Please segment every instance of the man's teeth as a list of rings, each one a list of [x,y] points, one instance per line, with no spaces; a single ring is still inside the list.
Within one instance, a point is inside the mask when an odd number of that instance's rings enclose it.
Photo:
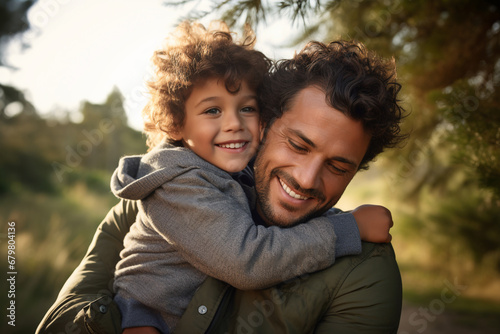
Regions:
[[[236,148],[240,148],[244,146],[245,144],[245,142],[241,142],[241,143],[222,144],[218,145],[219,147],[235,149]]]
[[[281,180],[279,180],[283,188],[287,194],[296,199],[304,200],[308,199],[307,197],[303,197],[303,196],[297,194],[292,190]]]

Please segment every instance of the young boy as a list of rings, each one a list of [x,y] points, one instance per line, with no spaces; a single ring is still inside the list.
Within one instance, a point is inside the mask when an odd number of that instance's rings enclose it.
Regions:
[[[153,327],[163,333],[171,333],[197,288],[209,274],[240,289],[258,289],[267,287],[303,274],[329,267],[338,256],[358,253],[361,247],[356,222],[352,214],[327,214],[291,228],[266,227],[253,222],[251,207],[254,198],[251,188],[251,173],[247,166],[257,151],[260,135],[258,90],[271,62],[261,53],[252,49],[251,43],[235,43],[226,27],[222,25],[219,31],[207,31],[200,25],[185,22],[179,26],[163,50],[155,52],[156,79],[150,83],[151,100],[143,112],[150,151],[145,156],[123,158],[111,181],[112,190],[117,197],[140,201],[137,220],[125,238],[122,259],[117,265],[115,281],[116,299],[122,314],[122,328]],[[377,224],[360,226],[360,233],[378,228]],[[370,210],[364,207],[359,212]]]

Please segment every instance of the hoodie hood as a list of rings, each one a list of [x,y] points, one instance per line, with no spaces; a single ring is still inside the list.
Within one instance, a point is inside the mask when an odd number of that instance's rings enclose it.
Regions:
[[[130,156],[121,158],[118,167],[114,172],[111,179],[111,189],[114,195],[120,198],[132,200],[139,200],[145,198],[163,184],[182,174],[194,169],[202,168],[212,170],[218,173],[226,173],[199,157],[189,149],[182,147],[176,147],[170,144],[162,143],[145,155]]]

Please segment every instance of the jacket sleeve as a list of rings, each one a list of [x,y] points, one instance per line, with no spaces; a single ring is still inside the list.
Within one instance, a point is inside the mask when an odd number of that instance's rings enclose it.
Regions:
[[[329,333],[358,334],[380,334],[397,333],[402,309],[402,284],[399,270],[391,244],[381,244],[376,246],[376,251],[349,272],[341,284],[337,287],[336,292],[331,298],[331,303],[329,309],[317,325],[314,333],[318,334]]]
[[[227,177],[214,175],[203,169],[193,169],[168,182],[141,202],[149,224],[181,253],[188,262],[204,273],[244,290],[265,288],[294,277],[328,267],[334,263],[336,238],[334,226],[327,217],[318,217],[305,224],[300,224],[291,228],[267,227],[255,225],[243,191],[237,182]],[[354,221],[350,214],[339,215],[339,219],[343,218]]]
[[[121,201],[110,210],[108,214],[99,226],[84,258],[65,283],[56,300],[39,325],[36,333],[80,332],[85,333],[95,322],[99,327],[95,332],[121,333],[120,316],[117,308],[112,299],[112,289],[115,266],[120,257],[120,252],[123,248],[123,238],[135,220],[138,209],[135,202],[127,201]]]

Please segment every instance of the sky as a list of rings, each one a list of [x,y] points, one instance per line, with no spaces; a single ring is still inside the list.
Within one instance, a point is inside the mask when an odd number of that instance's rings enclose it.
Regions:
[[[163,40],[179,21],[194,5],[188,5],[178,8],[163,5],[163,0],[40,0],[27,12],[31,28],[22,38],[29,44],[29,48],[23,50],[16,41],[9,44],[6,54],[7,63],[17,69],[0,68],[0,79],[3,84],[11,85],[21,90],[42,115],[59,110],[77,111],[83,100],[102,104],[114,87],[118,88],[125,97],[124,103],[130,126],[141,131],[142,125],[140,114],[147,98],[144,82],[151,72],[150,59],[153,53],[161,44]],[[294,48],[282,47],[302,29],[284,19],[273,19],[271,24],[258,29],[256,48],[272,58],[277,59],[292,57]],[[209,1],[202,0],[196,2],[199,9],[208,5]],[[77,122],[80,115],[73,112],[72,117]],[[215,17],[210,17],[200,21],[205,24]]]

